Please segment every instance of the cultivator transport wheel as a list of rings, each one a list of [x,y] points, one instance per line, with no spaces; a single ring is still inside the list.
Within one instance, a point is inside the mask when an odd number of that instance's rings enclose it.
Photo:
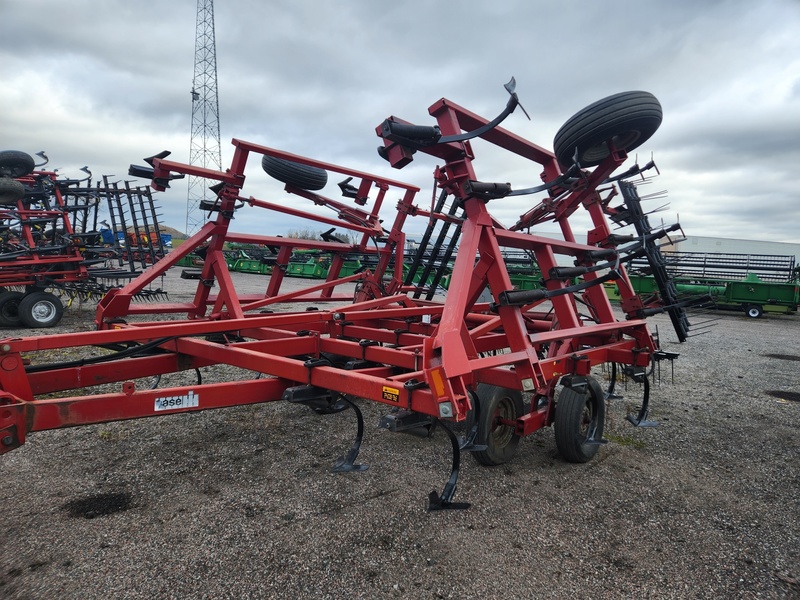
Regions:
[[[763,314],[763,308],[759,305],[747,305],[745,308],[746,315],[750,318],[760,318]]]
[[[10,205],[14,205],[25,196],[25,189],[23,184],[13,179],[4,178],[0,178],[0,206]]]
[[[566,169],[572,166],[577,151],[577,161],[582,168],[597,166],[611,154],[607,141],[612,139],[615,149],[629,151],[641,145],[653,135],[662,122],[662,111],[660,103],[652,94],[642,91],[628,91],[609,96],[594,103],[575,114],[560,128],[554,139],[554,149],[559,164]]]
[[[35,328],[45,328],[52,327],[58,324],[62,318],[64,309],[62,302],[58,297],[51,293],[43,291],[35,291],[26,295],[20,300],[18,308],[19,318],[22,324],[28,327]]]
[[[267,155],[264,155],[262,159],[262,167],[265,172],[272,177],[282,182],[305,190],[314,191],[324,188],[327,183],[327,172],[323,169],[298,163]]]
[[[476,394],[478,406],[470,412],[466,424],[467,432],[471,431],[472,427],[477,424],[477,434],[474,441],[476,445],[486,445],[486,450],[471,452],[480,464],[491,466],[503,464],[511,460],[516,453],[520,438],[515,429],[516,420],[524,414],[524,406],[522,396],[520,391],[482,383],[477,386]]]
[[[604,392],[595,379],[588,377],[586,378],[574,378],[561,390],[556,403],[554,424],[556,445],[562,457],[569,462],[578,463],[585,463],[593,458],[602,442],[605,417]]]
[[[35,166],[35,161],[30,155],[21,151],[7,150],[5,151],[0,151],[0,177],[11,178],[17,178],[25,176],[32,172]]]
[[[19,312],[19,306],[21,301],[24,296],[23,292],[11,291],[6,291],[0,295],[0,326],[13,327],[19,327],[21,323]]]

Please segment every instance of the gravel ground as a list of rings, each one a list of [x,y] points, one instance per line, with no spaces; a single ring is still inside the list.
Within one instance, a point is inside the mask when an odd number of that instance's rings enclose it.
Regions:
[[[349,446],[357,428],[352,410],[322,417],[302,406],[278,403],[34,433],[23,447],[1,457],[0,597],[12,599],[232,598],[800,598],[800,456],[797,432],[800,428],[800,316],[767,315],[755,321],[735,313],[721,313],[706,334],[677,345],[666,318],[655,317],[664,349],[681,353],[672,370],[664,364],[652,390],[652,415],[660,428],[633,428],[623,419],[638,390],[630,383],[627,398],[610,402],[606,434],[611,440],[588,465],[568,464],[560,459],[549,427],[522,440],[514,461],[497,468],[482,467],[465,455],[456,499],[473,503],[467,511],[427,512],[427,493],[442,489],[450,469],[449,440],[440,432],[427,440],[376,428],[384,406],[362,400],[367,429],[359,460],[371,467],[362,473],[330,474],[329,467]],[[91,328],[93,306],[70,307],[57,332]],[[163,286],[177,301],[186,283],[171,272]],[[203,381],[231,379],[230,369],[206,368]],[[241,286],[263,286],[261,276],[233,274]]]

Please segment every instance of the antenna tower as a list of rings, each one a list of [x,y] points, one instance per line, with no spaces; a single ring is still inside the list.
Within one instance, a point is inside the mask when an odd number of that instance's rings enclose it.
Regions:
[[[221,170],[221,152],[214,19],[213,0],[197,0],[197,11],[194,73],[192,89],[192,119],[189,164],[211,169]],[[188,194],[186,220],[186,234],[191,235],[197,231],[204,221],[203,211],[199,208],[202,201],[212,198],[213,193],[209,190],[205,179],[191,176],[188,179]]]

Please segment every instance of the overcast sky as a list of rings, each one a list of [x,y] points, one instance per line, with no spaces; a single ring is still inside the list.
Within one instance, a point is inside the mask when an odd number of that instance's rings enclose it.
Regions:
[[[394,171],[377,154],[374,127],[391,114],[419,124],[434,124],[426,109],[441,96],[492,119],[508,100],[502,86],[514,75],[519,96],[532,121],[517,110],[503,126],[549,149],[556,131],[575,112],[606,95],[629,90],[647,90],[661,100],[664,124],[638,152],[640,164],[653,156],[662,174],[639,194],[667,190],[667,200],[650,202],[650,209],[669,202],[669,208],[651,219],[682,223],[685,234],[800,243],[800,3],[796,0],[665,1],[393,0],[216,0],[216,43],[223,166],[231,160],[233,137],[416,184],[423,189],[421,203],[429,201],[434,159],[420,154],[406,170]],[[128,180],[127,166],[166,148],[175,160],[188,162],[197,6],[195,0],[0,0],[0,150],[46,151],[58,172],[77,179],[84,164],[95,174]],[[487,181],[510,181],[517,189],[538,184],[539,169],[527,171],[504,165],[503,160],[476,146],[478,177]],[[279,235],[303,225],[249,207],[236,214],[235,230]],[[184,230],[187,200],[186,182],[176,182],[172,190],[156,196],[166,224]],[[251,159],[245,193],[265,200],[285,201],[286,194]],[[494,215],[508,226],[535,201],[524,196],[491,204]]]

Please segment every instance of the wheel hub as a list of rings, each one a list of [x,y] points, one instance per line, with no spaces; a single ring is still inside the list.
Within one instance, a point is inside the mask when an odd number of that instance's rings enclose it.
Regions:
[[[494,425],[491,434],[495,441],[495,445],[503,446],[509,443],[514,433],[514,428],[507,423],[515,417],[515,413],[513,403],[508,399],[503,399],[499,404],[495,412]]]
[[[592,425],[594,421],[594,412],[591,400],[587,399],[581,415],[580,430],[581,435],[588,439],[593,435],[594,429]]]
[[[44,322],[53,317],[56,311],[55,307],[50,302],[38,302],[32,309],[31,314],[34,319],[39,322]]]

